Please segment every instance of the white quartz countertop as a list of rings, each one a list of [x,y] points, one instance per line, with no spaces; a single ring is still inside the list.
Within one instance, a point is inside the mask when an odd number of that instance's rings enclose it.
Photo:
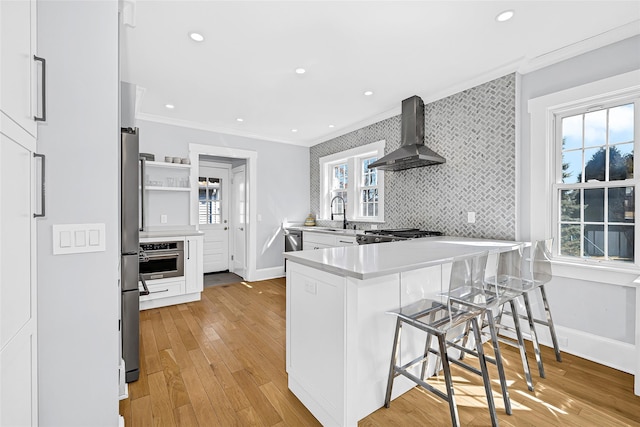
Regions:
[[[436,265],[451,262],[454,257],[487,251],[508,251],[516,248],[521,242],[454,237],[448,236],[438,236],[402,241],[354,246],[338,247],[314,250],[307,250],[291,252],[285,252],[284,256],[291,261],[331,273],[347,277],[351,277],[362,280]]]

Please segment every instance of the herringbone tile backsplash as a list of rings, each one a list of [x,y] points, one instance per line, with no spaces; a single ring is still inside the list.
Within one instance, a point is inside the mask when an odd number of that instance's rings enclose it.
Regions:
[[[511,74],[429,104],[425,105],[426,145],[447,159],[445,164],[385,173],[385,222],[377,228],[413,227],[441,231],[447,235],[503,239],[515,239],[515,74]],[[400,116],[395,116],[312,147],[310,152],[311,186],[311,211],[317,215],[319,208],[319,158],[334,153],[381,140],[386,140],[385,154],[400,147]],[[467,212],[476,212],[476,223],[467,223]],[[318,221],[318,225],[336,225],[330,222]],[[360,223],[357,228],[369,228],[368,224]]]

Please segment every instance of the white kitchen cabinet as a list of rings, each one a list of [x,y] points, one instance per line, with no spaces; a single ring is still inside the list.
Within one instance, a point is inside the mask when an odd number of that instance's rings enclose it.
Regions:
[[[186,286],[186,293],[202,292],[203,288],[203,236],[186,236],[185,255],[185,262],[184,266],[185,270]]]
[[[303,250],[328,248],[333,247],[357,245],[356,239],[355,235],[346,235],[339,233],[327,233],[317,232],[303,231]]]
[[[149,295],[140,295],[140,310],[142,310],[190,302],[200,300],[203,289],[203,236],[199,235],[194,236],[190,235],[179,237],[173,235],[170,237],[153,237],[141,238],[141,243],[145,243],[160,242],[168,240],[174,241],[179,240],[184,241],[184,275],[180,277],[173,277],[146,281],[147,286],[149,291]],[[141,281],[138,289],[143,290]]]
[[[0,56],[0,77],[1,85],[0,110],[31,135],[35,137],[37,133],[37,124],[33,117],[38,115],[37,104],[36,64],[34,60],[36,44],[36,0],[26,1],[0,1],[0,39],[1,43]]]

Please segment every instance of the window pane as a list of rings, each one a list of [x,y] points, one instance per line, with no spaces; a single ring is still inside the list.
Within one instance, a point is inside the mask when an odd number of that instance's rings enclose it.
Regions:
[[[589,222],[604,222],[604,189],[600,188],[601,189],[584,189],[584,221]]]
[[[609,109],[609,143],[612,144],[622,142],[629,142],[634,140],[634,103],[621,106]]]
[[[606,144],[606,131],[607,109],[591,112],[584,115],[584,147],[593,146],[600,146]]]
[[[586,163],[585,168],[585,182],[589,182],[591,180],[605,181],[605,168],[606,152],[604,148],[600,147],[601,148],[594,148],[585,150],[585,159]]]
[[[570,151],[562,153],[562,177],[564,183],[576,183],[580,182],[582,174],[582,150],[578,150],[576,151]]]
[[[207,190],[204,188],[200,188],[199,191],[199,199],[201,202],[205,200],[206,200],[207,196]]]
[[[634,226],[618,225],[613,225],[608,227],[608,251],[610,259],[633,262],[634,257]]]
[[[633,142],[628,144],[621,144],[610,147],[610,165],[609,163],[610,173],[609,180],[611,181],[616,180],[633,179],[633,150],[634,146]]]
[[[562,224],[560,229],[561,237],[561,242],[559,250],[561,255],[572,256],[580,257],[580,226],[578,225]]]
[[[580,190],[561,190],[561,221],[580,221]]]
[[[582,147],[582,115],[577,115],[577,116],[562,118],[562,149],[565,150],[573,149]]]
[[[603,258],[605,253],[604,248],[604,225],[585,225],[584,240],[584,256],[587,257],[599,258]]]
[[[620,188],[610,188],[608,191],[608,218],[609,222],[634,222],[635,199],[634,194],[634,187],[622,187]]]
[[[347,164],[341,164],[333,167],[333,178],[332,189],[346,189],[348,183]]]

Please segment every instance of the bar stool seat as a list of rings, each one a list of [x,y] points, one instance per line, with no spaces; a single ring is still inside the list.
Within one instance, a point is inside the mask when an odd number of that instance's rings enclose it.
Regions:
[[[442,294],[431,299],[426,298],[387,313],[396,316],[396,325],[384,407],[389,407],[394,379],[398,376],[402,375],[429,391],[448,402],[453,426],[459,426],[460,422],[454,392],[450,364],[456,364],[482,377],[492,425],[497,426],[498,422],[480,331],[479,318],[485,313],[484,309],[460,304],[448,296]],[[451,294],[455,294],[457,289],[466,287],[475,289],[482,294],[484,273],[488,253],[485,252],[473,255],[453,259],[449,288]],[[399,366],[398,361],[400,350],[402,328],[407,325],[427,333],[424,351],[412,360]],[[445,383],[446,393],[427,383],[426,373],[427,361],[435,355],[441,363]],[[462,335],[469,330],[473,331],[475,342],[475,350],[453,345],[456,338],[450,335],[457,334]],[[480,365],[478,369],[450,356],[448,350],[453,348],[477,357]],[[433,336],[437,341],[437,346],[432,348]],[[421,365],[420,373],[415,372],[417,365]]]

